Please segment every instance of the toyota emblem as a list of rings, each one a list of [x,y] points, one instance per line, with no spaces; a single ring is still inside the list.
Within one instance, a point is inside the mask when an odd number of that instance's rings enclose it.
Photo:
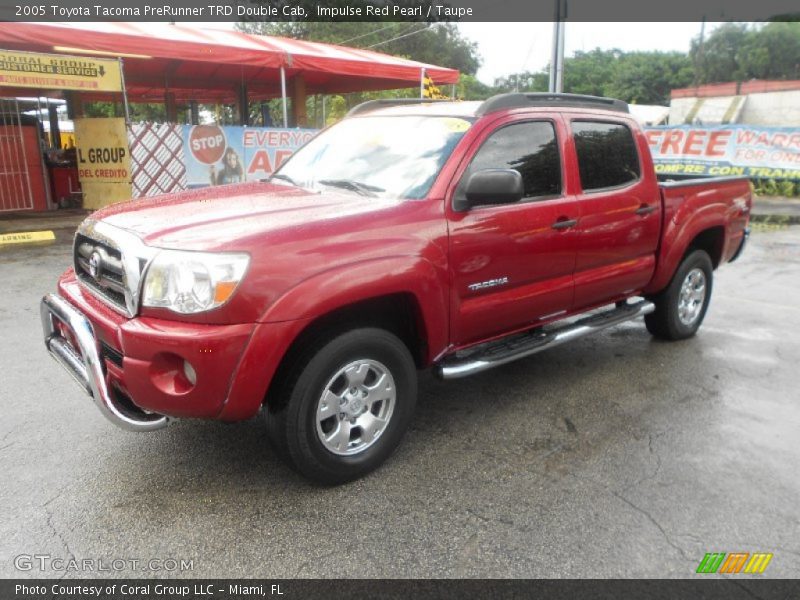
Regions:
[[[89,273],[93,279],[99,282],[102,272],[103,265],[103,261],[102,256],[96,251],[91,254],[89,261]]]

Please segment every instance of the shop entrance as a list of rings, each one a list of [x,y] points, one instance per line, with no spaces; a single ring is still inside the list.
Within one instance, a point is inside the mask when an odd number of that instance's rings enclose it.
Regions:
[[[36,171],[41,176],[39,137],[36,125],[28,124],[24,125],[17,98],[0,98],[0,212],[30,210],[34,208],[34,196],[31,181],[31,170]]]

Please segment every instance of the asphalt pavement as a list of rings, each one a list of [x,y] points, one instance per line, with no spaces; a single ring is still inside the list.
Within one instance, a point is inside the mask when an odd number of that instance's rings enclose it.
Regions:
[[[711,308],[699,336],[679,344],[654,341],[638,321],[468,379],[442,383],[423,372],[417,414],[403,444],[386,465],[363,480],[333,489],[313,486],[282,465],[267,444],[261,419],[231,425],[182,420],[155,434],[130,434],[107,423],[66,373],[47,356],[41,337],[37,302],[69,264],[69,230],[58,230],[56,243],[1,248],[0,373],[0,577],[161,576],[220,577],[692,577],[706,552],[766,552],[775,554],[762,577],[800,577],[800,410],[797,373],[800,362],[800,226],[757,229],[742,259],[717,271]],[[94,571],[76,572],[54,568],[55,559],[94,560]],[[114,560],[141,561],[116,570],[96,572]],[[171,569],[173,560],[191,561],[191,570]],[[47,556],[45,571],[25,556]]]

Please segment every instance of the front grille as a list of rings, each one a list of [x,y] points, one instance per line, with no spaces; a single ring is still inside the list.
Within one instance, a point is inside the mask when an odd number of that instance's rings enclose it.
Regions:
[[[74,246],[74,267],[78,279],[96,295],[124,314],[128,314],[126,295],[125,279],[122,256],[119,250],[108,244],[93,239],[81,234],[76,234]]]

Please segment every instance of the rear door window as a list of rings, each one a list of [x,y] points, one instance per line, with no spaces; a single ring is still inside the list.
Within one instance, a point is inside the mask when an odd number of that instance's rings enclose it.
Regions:
[[[638,154],[632,132],[627,126],[617,123],[575,120],[571,123],[578,161],[582,188],[584,192],[626,185],[639,179],[641,172]]]

